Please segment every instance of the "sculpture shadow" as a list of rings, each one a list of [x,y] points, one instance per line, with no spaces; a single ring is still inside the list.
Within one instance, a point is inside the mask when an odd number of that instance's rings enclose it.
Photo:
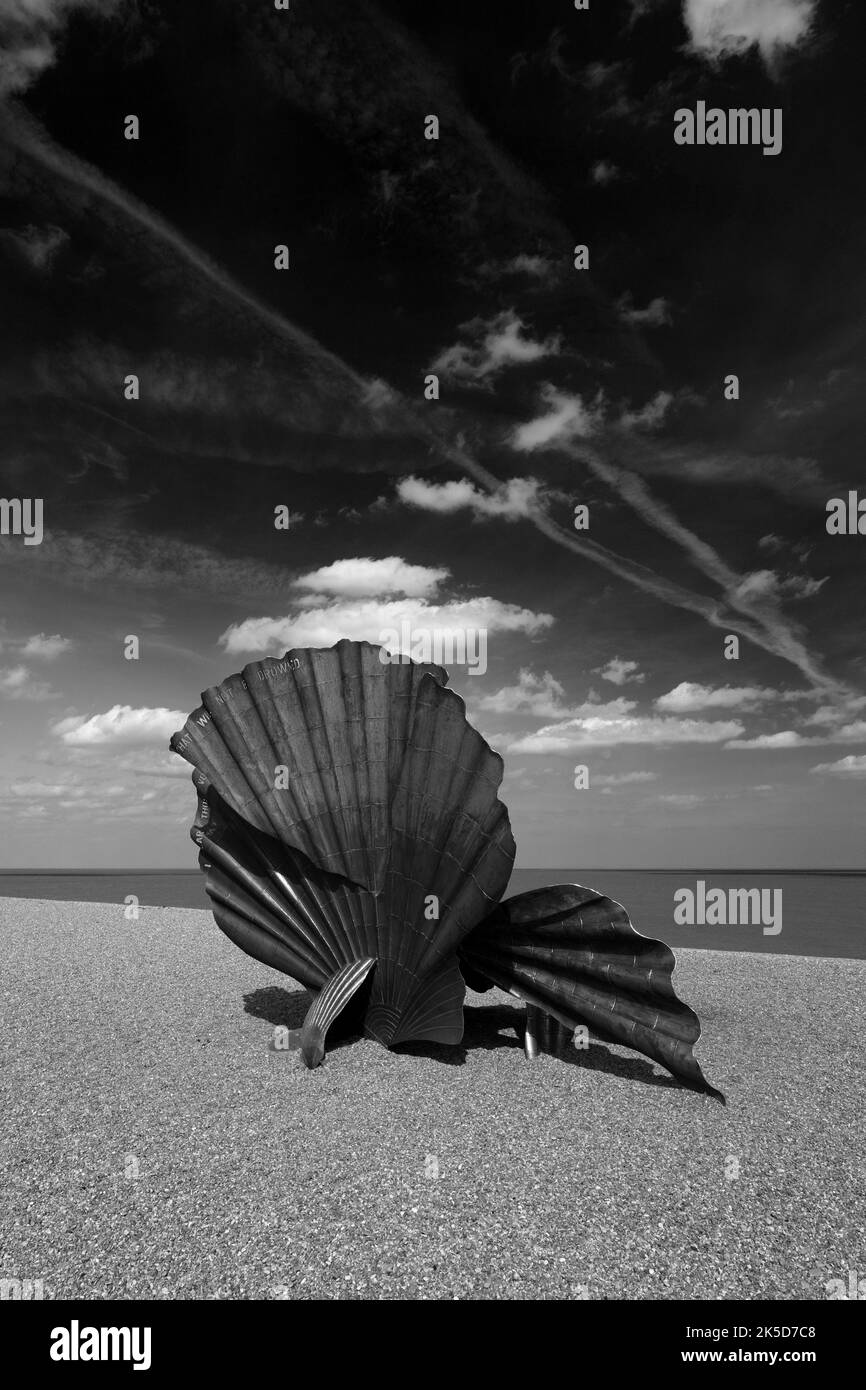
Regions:
[[[449,1045],[418,1041],[402,1044],[392,1050],[401,1055],[426,1057],[449,1066],[464,1066],[471,1050],[523,1049],[524,1009],[505,1005],[478,1006],[465,1003],[464,1008],[464,1036],[461,1044]],[[675,1078],[655,1070],[651,1062],[635,1056],[624,1057],[610,1051],[604,1043],[592,1042],[586,1051],[568,1047],[555,1057],[557,1062],[661,1088],[684,1089]],[[291,991],[273,986],[252,991],[244,996],[244,1011],[272,1025],[299,1029],[314,997],[308,990]],[[350,1019],[345,1022],[338,1018],[329,1030],[327,1047],[329,1052],[356,1041],[361,1035]]]
[[[454,1065],[464,1065],[468,1052],[474,1049],[495,1050],[502,1048],[523,1050],[524,1009],[505,1005],[478,1006],[465,1003],[464,1008],[464,1037],[462,1043],[454,1047],[417,1042],[398,1047],[395,1051],[409,1055],[425,1056]],[[652,1062],[636,1056],[623,1057],[609,1050],[603,1042],[592,1042],[588,1049],[578,1049],[571,1046],[556,1055],[555,1060],[565,1065],[602,1073],[647,1085],[678,1090],[684,1089],[681,1083],[667,1073],[656,1071]]]
[[[305,1016],[313,1001],[313,996],[306,990],[289,991],[280,987],[274,986],[255,990],[243,996],[245,1012],[274,1026],[284,1026],[291,1029],[300,1028]]]

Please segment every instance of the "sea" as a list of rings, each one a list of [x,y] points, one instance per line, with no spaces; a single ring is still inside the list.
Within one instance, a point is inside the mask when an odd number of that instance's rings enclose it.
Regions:
[[[645,936],[658,937],[673,947],[866,959],[866,872],[857,870],[784,870],[776,871],[693,869],[518,869],[514,871],[505,897],[557,883],[578,883],[605,894],[625,906],[635,927]],[[198,870],[128,870],[122,871],[0,871],[0,897],[123,904],[128,895],[135,895],[142,905],[209,909],[203,874]],[[696,917],[701,918],[700,904],[713,889],[721,889],[730,904],[730,890],[762,889],[768,912],[762,922],[727,925],[675,922],[675,912],[686,888],[694,895]]]

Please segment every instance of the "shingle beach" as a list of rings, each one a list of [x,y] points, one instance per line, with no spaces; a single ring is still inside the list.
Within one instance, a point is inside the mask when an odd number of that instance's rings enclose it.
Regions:
[[[827,1282],[866,1268],[861,1159],[865,961],[678,950],[677,991],[701,1016],[704,1032],[696,1052],[709,1080],[727,1094],[727,1106],[680,1088],[661,1068],[624,1049],[592,1042],[589,1050],[527,1064],[515,1028],[522,1014],[507,994],[467,995],[465,1044],[455,1050],[417,1044],[394,1053],[369,1040],[339,1044],[313,1073],[297,1055],[268,1052],[276,1024],[300,1025],[310,997],[293,982],[240,953],[202,911],[145,907],[129,922],[120,906],[0,898],[2,1033],[0,1168],[3,1196],[0,1278],[41,1279],[53,1298],[364,1298],[825,1299]]]

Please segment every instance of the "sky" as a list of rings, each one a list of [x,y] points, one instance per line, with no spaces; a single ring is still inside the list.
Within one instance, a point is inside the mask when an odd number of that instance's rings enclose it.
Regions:
[[[436,5],[296,0],[285,11],[261,0],[0,0],[0,497],[42,501],[42,540],[8,524],[0,538],[0,865],[7,868],[194,867],[190,768],[166,747],[205,688],[263,656],[349,637],[380,642],[386,629],[483,631],[487,669],[450,666],[470,718],[501,755],[520,867],[862,867],[866,760],[866,666],[862,606],[865,536],[827,533],[827,502],[866,487],[863,464],[866,185],[862,173],[862,16],[842,0],[607,0],[580,11],[561,0],[477,7],[438,0]],[[782,147],[676,144],[675,113],[698,106],[781,111]]]

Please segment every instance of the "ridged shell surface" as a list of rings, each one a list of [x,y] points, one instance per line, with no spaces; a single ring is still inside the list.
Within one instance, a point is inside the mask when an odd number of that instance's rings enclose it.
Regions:
[[[684,1084],[722,1099],[721,1094],[708,1083],[692,1051],[702,1032],[696,1013],[677,997],[672,980],[676,957],[666,944],[637,932],[622,904],[577,884],[563,884],[526,892],[501,903],[461,946],[460,957],[466,982],[473,990],[497,984],[572,1030],[582,1024],[603,1040],[628,1046],[659,1062]]]
[[[515,851],[506,809],[497,797],[502,761],[468,723],[461,699],[447,688],[441,667],[383,661],[372,644],[343,641],[331,649],[302,649],[249,665],[241,673],[210,689],[170,745],[194,766],[200,806],[192,833],[198,844],[217,923],[245,950],[316,990],[349,961],[376,957],[364,1020],[365,1031],[388,1044],[418,1038],[458,1042],[462,1034],[463,983],[455,956],[459,943],[499,900],[510,875]]]

